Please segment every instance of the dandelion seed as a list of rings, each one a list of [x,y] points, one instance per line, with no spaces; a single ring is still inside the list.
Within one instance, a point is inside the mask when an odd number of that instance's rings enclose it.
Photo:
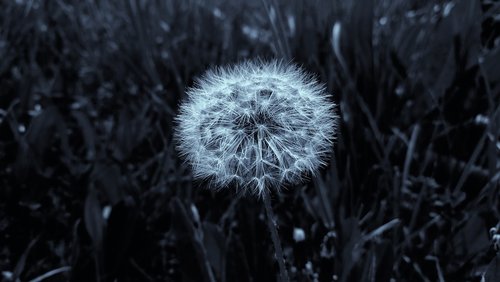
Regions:
[[[299,67],[279,61],[264,62],[258,61],[251,61],[226,68],[219,68],[208,71],[187,94],[187,101],[180,106],[180,113],[176,119],[177,124],[175,135],[180,153],[192,167],[194,177],[200,179],[209,179],[211,184],[217,187],[225,187],[234,183],[239,187],[246,187],[260,195],[267,189],[278,188],[283,184],[295,184],[301,181],[304,175],[315,173],[320,166],[326,164],[326,157],[330,154],[335,132],[337,116],[334,110],[335,105],[331,101],[323,86]]]

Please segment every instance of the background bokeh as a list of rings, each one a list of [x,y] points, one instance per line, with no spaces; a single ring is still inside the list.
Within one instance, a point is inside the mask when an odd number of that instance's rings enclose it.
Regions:
[[[217,0],[96,0],[66,1],[18,0],[0,2],[0,269],[3,281],[140,281],[275,281],[278,271],[261,201],[253,197],[240,197],[228,190],[216,192],[204,188],[204,183],[193,182],[189,168],[179,159],[172,138],[173,119],[186,90],[207,68],[253,58],[283,58],[301,65],[325,83],[339,107],[339,130],[331,163],[306,184],[274,194],[272,200],[291,280],[302,281],[479,281],[482,274],[500,267],[490,232],[500,221],[500,2],[490,0],[412,1],[368,0],[353,1]]]

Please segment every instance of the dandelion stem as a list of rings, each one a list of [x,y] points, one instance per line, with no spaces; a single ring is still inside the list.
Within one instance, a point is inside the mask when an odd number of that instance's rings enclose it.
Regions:
[[[285,282],[289,281],[288,274],[285,265],[285,261],[280,241],[277,230],[275,221],[275,217],[272,209],[269,192],[264,191],[263,199],[267,217],[267,221],[268,225],[271,235],[274,246],[276,259],[278,263],[280,271],[280,281]]]

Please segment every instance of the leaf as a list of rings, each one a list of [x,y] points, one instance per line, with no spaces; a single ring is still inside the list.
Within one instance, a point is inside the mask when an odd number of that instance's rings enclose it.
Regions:
[[[329,187],[321,177],[314,178],[315,186],[318,196],[313,199],[312,203],[314,206],[314,210],[316,210],[321,217],[325,226],[330,229],[334,227],[333,210],[333,203],[331,199],[328,194]]]
[[[491,261],[487,268],[486,272],[484,273],[483,278],[481,281],[488,282],[496,282],[500,281],[500,254],[497,254],[495,258]]]
[[[42,113],[35,117],[33,119],[27,133],[27,138],[31,148],[35,149],[36,155],[41,156],[48,149],[54,137],[54,130],[57,122],[61,120],[58,110],[54,107],[47,107]]]
[[[35,167],[38,173],[48,178],[51,178],[54,170],[51,166],[44,164],[44,158],[49,155],[51,146],[54,142],[56,129],[63,124],[61,115],[55,106],[49,106],[33,119],[30,125],[26,136],[27,144],[26,148],[20,147],[20,156],[26,163],[21,162],[22,166],[25,165],[26,168]]]
[[[225,275],[226,281],[240,281],[245,282],[256,281],[253,279],[257,273],[251,273],[250,267],[248,259],[249,255],[247,253],[240,237],[231,234],[228,236],[227,249],[227,266]]]
[[[182,271],[186,277],[192,280],[198,281],[203,278],[206,281],[215,281],[212,271],[209,264],[205,247],[202,241],[203,234],[201,229],[196,228],[185,207],[181,200],[176,197],[171,201],[170,206],[172,213],[172,227],[171,232],[175,239],[179,257],[182,266],[185,267]],[[195,267],[197,262],[199,268]],[[197,269],[199,273],[196,272]]]
[[[406,79],[407,77],[407,72],[406,67],[399,57],[396,50],[391,50],[390,53],[390,57],[392,65],[393,66],[400,77],[402,79]]]
[[[343,266],[344,272],[343,272],[341,281],[345,281],[351,273],[355,266],[360,260],[363,254],[363,249],[359,247],[358,243],[360,242],[361,236],[361,231],[359,227],[359,221],[353,217],[348,218],[343,218],[340,223],[341,233],[341,237],[340,237],[342,248],[342,252],[341,256],[344,265]]]
[[[225,244],[226,240],[224,235],[219,227],[215,224],[208,222],[203,222],[203,229],[204,235],[203,239],[207,254],[207,258],[214,269],[219,278],[225,275],[225,256],[226,248]]]
[[[146,137],[150,129],[150,121],[148,116],[149,110],[148,105],[144,105],[142,108],[136,111],[125,110],[121,110],[118,120],[115,133],[115,139],[116,145],[113,150],[114,157],[119,160],[123,160],[129,157],[134,148],[140,144]]]
[[[18,279],[22,273],[25,267],[27,258],[31,250],[38,240],[39,238],[38,236],[31,241],[24,252],[19,259],[16,265],[13,275],[13,281],[18,281]]]
[[[129,251],[133,244],[133,240],[139,217],[138,209],[135,202],[131,196],[125,198],[113,206],[112,210],[107,223],[104,245],[104,254],[105,258],[104,263],[108,274],[115,274],[124,266],[123,262],[127,260],[127,256],[129,255]]]
[[[373,24],[374,12],[374,0],[362,0],[360,1],[350,1],[346,2],[349,10],[348,15],[345,20],[346,26],[346,33],[353,38],[350,40],[346,40],[351,47],[343,46],[350,48],[354,52],[349,55],[355,62],[358,68],[357,72],[367,72],[371,69],[372,55]]]
[[[89,119],[86,115],[79,111],[73,111],[72,114],[75,119],[76,119],[82,133],[84,139],[86,150],[86,158],[90,160],[94,159],[96,154],[96,146],[95,144],[96,134]]]
[[[485,54],[485,55],[482,61],[482,65],[487,77],[486,77],[490,82],[491,83],[495,83],[500,81],[500,64],[497,63],[500,61],[500,47],[498,47],[494,49]]]
[[[103,225],[102,210],[99,202],[97,196],[95,189],[92,187],[89,191],[85,202],[84,209],[84,220],[86,229],[92,240],[96,248],[100,249],[102,245],[103,231]]]
[[[460,34],[464,49],[466,52],[466,69],[477,63],[478,54],[481,48],[481,40],[480,36],[481,30],[481,23],[480,19],[482,18],[481,5],[481,1],[460,0],[455,2],[456,6],[453,8],[451,16],[453,19],[453,30],[454,34]]]
[[[472,214],[464,226],[456,234],[453,241],[456,247],[456,251],[459,252],[461,251],[471,256],[474,256],[481,253],[486,251],[490,243],[486,227],[484,222],[478,214]]]
[[[91,178],[96,188],[100,191],[104,191],[107,197],[113,206],[123,198],[123,192],[121,188],[120,177],[121,177],[119,169],[116,165],[109,165],[98,163],[95,167],[92,172]]]

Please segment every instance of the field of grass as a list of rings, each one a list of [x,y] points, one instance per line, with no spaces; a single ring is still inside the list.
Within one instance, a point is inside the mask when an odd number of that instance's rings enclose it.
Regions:
[[[272,194],[272,203],[291,281],[479,281],[486,271],[485,281],[500,281],[499,237],[494,237],[500,226],[500,2],[491,0],[410,1],[372,0],[347,1],[225,0],[92,0],[70,1],[17,0],[0,2],[0,279],[8,281],[277,281],[278,270],[261,200],[252,196],[240,197],[230,190],[212,191],[192,179],[190,168],[179,158],[172,135],[177,108],[195,79],[210,67],[255,58],[280,58],[297,63],[324,83],[338,105],[339,124],[334,153],[329,164],[307,183]]]

